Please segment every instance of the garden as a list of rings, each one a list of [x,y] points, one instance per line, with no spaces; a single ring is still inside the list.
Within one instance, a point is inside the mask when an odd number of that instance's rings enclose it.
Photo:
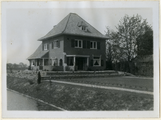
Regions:
[[[153,96],[149,95],[145,95],[134,93],[130,94],[132,93],[118,91],[106,90],[86,88],[87,87],[72,86],[64,84],[53,83],[49,81],[42,81],[42,83],[41,84],[37,84],[37,76],[36,72],[26,71],[21,72],[9,73],[7,75],[7,88],[8,88],[30,96],[35,98],[40,99],[49,103],[70,111],[82,111],[87,110],[85,111],[91,110],[102,111],[106,110],[107,111],[116,110],[120,111],[125,110],[129,111],[132,110],[142,110],[140,111],[147,110],[153,110]],[[53,109],[49,109],[47,110],[51,110]]]

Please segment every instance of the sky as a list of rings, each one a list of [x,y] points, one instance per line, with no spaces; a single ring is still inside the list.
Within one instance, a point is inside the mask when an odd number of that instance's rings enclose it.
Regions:
[[[137,8],[139,7],[129,8],[128,6],[120,7],[115,7],[113,4],[113,7],[103,7],[92,7],[96,5],[93,5],[87,6],[83,4],[80,4],[80,8],[78,4],[66,4],[65,7],[60,4],[57,6],[57,4],[51,4],[48,2],[37,4],[32,4],[24,2],[19,2],[15,3],[11,2],[4,5],[6,7],[3,7],[3,3],[1,7],[6,9],[2,10],[2,14],[4,13],[5,17],[2,16],[2,23],[4,19],[4,24],[5,22],[4,28],[2,25],[2,32],[4,29],[7,54],[7,63],[18,63],[22,62],[26,64],[30,64],[29,63],[27,59],[30,55],[34,53],[34,52],[41,43],[41,42],[37,40],[42,37],[48,33],[53,27],[55,25],[56,25],[65,17],[70,13],[76,13],[86,21],[94,27],[103,34],[105,35],[106,28],[107,26],[111,29],[115,30],[115,25],[116,27],[119,23],[120,19],[124,17],[126,15],[132,16],[137,14],[142,16],[142,19],[146,19],[149,25],[153,25],[153,20],[152,18],[153,12],[151,8],[143,8],[145,7]],[[69,5],[71,7],[66,7]],[[54,6],[58,7],[51,7]],[[77,7],[74,6],[77,5]],[[84,6],[86,7],[81,7]]]

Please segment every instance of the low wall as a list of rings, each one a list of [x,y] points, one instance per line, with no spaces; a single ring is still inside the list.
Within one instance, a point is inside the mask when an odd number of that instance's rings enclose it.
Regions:
[[[101,77],[116,76],[121,76],[125,74],[119,74],[118,72],[114,71],[41,71],[41,77],[45,79],[46,78],[61,79],[66,79],[71,78],[69,79],[74,78],[85,78],[89,77],[87,78],[97,77]]]

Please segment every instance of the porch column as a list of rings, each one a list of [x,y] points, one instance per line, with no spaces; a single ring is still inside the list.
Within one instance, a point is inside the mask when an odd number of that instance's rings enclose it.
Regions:
[[[73,66],[75,66],[76,61],[76,57],[74,55],[73,60]]]
[[[44,57],[42,60],[42,66],[44,66]]]
[[[37,59],[35,59],[35,66],[37,66]]]
[[[31,67],[33,64],[33,60],[31,60]]]
[[[31,60],[29,60],[30,67],[32,65],[31,62]]]
[[[75,66],[76,64],[76,58],[77,57],[73,56],[73,62],[74,70],[76,70]]]
[[[66,70],[67,62],[66,53],[63,53],[64,57],[63,58],[63,68],[65,72]]]
[[[51,66],[53,66],[53,59],[51,59]]]

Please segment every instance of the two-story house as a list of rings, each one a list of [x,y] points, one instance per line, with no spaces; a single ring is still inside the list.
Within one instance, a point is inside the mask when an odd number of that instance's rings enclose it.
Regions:
[[[106,53],[105,40],[108,39],[87,22],[75,13],[70,13],[61,21],[56,25],[54,26],[52,30],[48,32],[45,36],[39,39],[42,43],[32,55],[28,57],[29,63],[30,61],[30,67],[34,65],[37,69],[48,70],[100,70],[104,70],[106,65],[105,66],[106,60]]]

